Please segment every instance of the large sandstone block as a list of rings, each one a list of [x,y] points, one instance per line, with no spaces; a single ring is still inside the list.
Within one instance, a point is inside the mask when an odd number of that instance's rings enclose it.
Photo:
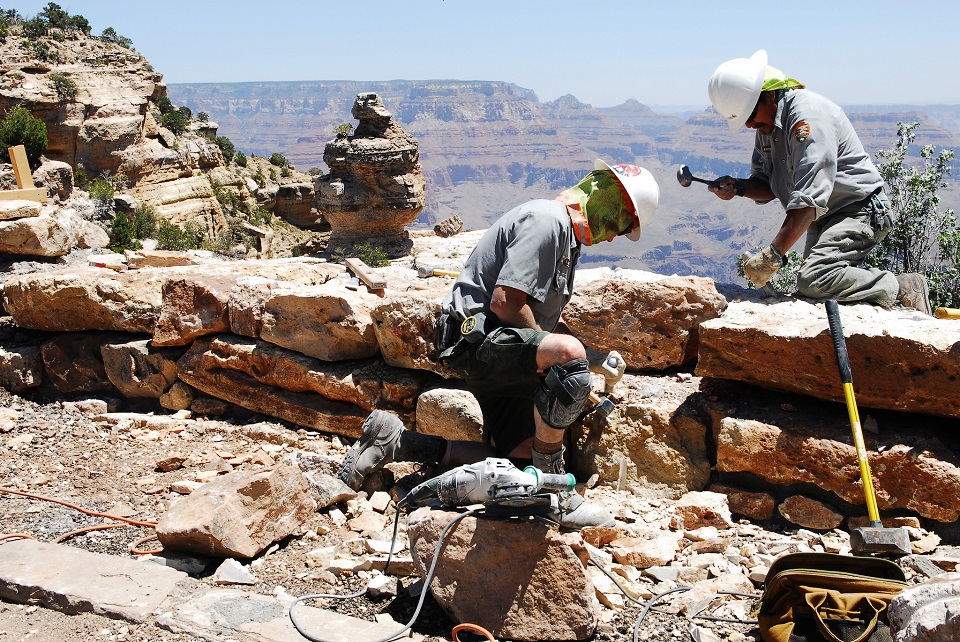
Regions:
[[[259,334],[263,340],[326,361],[361,359],[376,355],[380,351],[370,310],[381,301],[379,297],[364,290],[355,291],[345,288],[345,280],[335,280],[320,286],[272,288],[263,303]]]
[[[57,336],[41,345],[41,352],[46,380],[52,384],[58,391],[65,394],[103,392],[111,394],[115,392],[115,387],[107,376],[102,354],[103,345],[123,340],[119,335],[103,333],[70,333]]]
[[[90,222],[84,220],[72,210],[62,210],[51,215],[42,214],[37,216],[0,221],[0,252],[19,255],[51,257],[64,256],[75,248],[99,248],[106,247],[109,241],[108,236],[101,228]]]
[[[119,343],[106,343],[102,346],[101,351],[106,376],[126,398],[153,398],[158,399],[167,392],[177,379],[176,359],[182,354],[183,350],[155,348],[148,339]]]
[[[618,270],[609,278],[600,278],[578,286],[563,313],[564,320],[574,335],[587,345],[601,351],[617,350],[625,358],[629,371],[659,370],[678,366],[695,359],[697,351],[698,328],[701,323],[719,316],[727,306],[726,299],[717,291],[712,279],[700,277],[667,277],[634,270]]]
[[[888,310],[866,305],[841,305],[840,313],[852,370],[856,401],[860,406],[960,418],[960,324],[953,320],[942,320],[905,310]],[[823,305],[794,300],[770,304],[747,301],[733,301],[722,316],[701,324],[698,375],[741,381],[776,390],[801,393],[822,399],[844,402],[834,349]]]
[[[582,479],[598,473],[600,483],[610,485],[619,483],[622,465],[624,488],[631,488],[639,494],[654,494],[677,498],[689,491],[703,490],[709,481],[710,467],[706,449],[707,427],[687,402],[699,389],[699,379],[691,377],[663,378],[628,375],[624,376],[610,397],[615,403],[614,409],[606,419],[597,412],[587,414],[581,425],[574,425],[571,430],[574,446],[569,453],[573,467]]]
[[[458,378],[450,369],[440,364],[437,360],[438,354],[434,345],[434,324],[440,313],[441,298],[430,294],[424,295],[419,293],[392,296],[370,310],[378,343],[384,359],[388,364],[398,367],[425,370],[438,374],[446,378]]]
[[[19,327],[62,332],[92,330],[112,330],[152,334],[160,314],[163,284],[169,279],[223,275],[256,276],[307,285],[322,283],[333,273],[342,272],[342,266],[330,266],[318,260],[300,258],[259,261],[211,261],[207,264],[133,270],[121,272],[95,267],[69,268],[57,271],[26,274],[10,278],[4,285],[4,307]]]
[[[574,547],[586,548],[578,535],[564,536],[539,521],[478,519],[469,515],[453,527],[444,540],[443,554],[439,559],[430,587],[433,596],[454,621],[475,623],[485,628],[499,639],[522,640],[584,640],[591,636],[598,622],[599,604],[594,594],[594,587]],[[419,576],[425,577],[441,533],[459,513],[421,508],[410,515],[408,521],[411,554]]]
[[[857,456],[845,406],[812,402],[787,412],[775,406],[767,407],[754,402],[728,403],[707,402],[704,407],[712,419],[712,429],[717,451],[717,469],[722,474],[748,473],[778,487],[808,484],[819,488],[864,511],[864,496]],[[878,432],[864,431],[864,440],[879,510],[906,509],[939,522],[953,522],[960,518],[960,459],[941,433],[943,428],[953,430],[953,426],[936,426],[915,417],[890,413],[875,419],[864,414],[864,421],[877,425]]]
[[[156,529],[158,539],[166,549],[180,550],[211,556],[252,558],[270,544],[294,533],[301,532],[317,508],[308,486],[299,469],[293,466],[281,465],[263,470],[234,472],[220,477],[174,503],[159,519]]]
[[[43,367],[40,348],[36,346],[23,346],[19,347],[0,348],[0,385],[9,391],[18,394],[40,385],[43,378]]]
[[[375,359],[330,363],[257,340],[230,335],[199,339],[178,362],[179,379],[204,392],[243,407],[309,427],[354,438],[359,437],[362,422],[373,408],[380,407],[396,411],[410,423],[416,397],[432,380],[428,374],[392,369]]]

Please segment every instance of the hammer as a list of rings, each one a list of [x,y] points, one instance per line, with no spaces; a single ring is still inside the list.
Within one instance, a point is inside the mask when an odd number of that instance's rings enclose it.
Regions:
[[[589,400],[592,405],[591,411],[596,410],[604,418],[610,415],[614,408],[614,403],[607,397],[601,397],[595,392],[591,391],[589,398]]]
[[[890,528],[884,527],[880,518],[858,412],[854,395],[852,374],[837,302],[831,299],[825,302],[829,328],[833,341],[853,436],[853,443],[856,448],[870,526],[851,529],[851,549],[854,555],[868,555],[874,553],[884,553],[898,555],[906,555],[912,552],[908,530],[904,528]]]
[[[430,265],[417,265],[418,277],[423,278],[434,276],[444,276],[457,277],[460,272],[443,269],[441,265],[437,264],[432,264]]]

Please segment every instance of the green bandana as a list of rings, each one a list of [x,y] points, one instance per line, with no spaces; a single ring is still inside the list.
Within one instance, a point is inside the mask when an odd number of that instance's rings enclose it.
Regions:
[[[564,198],[580,204],[580,210],[587,218],[592,243],[598,243],[605,240],[611,240],[633,225],[633,215],[630,208],[624,206],[623,190],[619,181],[611,170],[595,170],[589,174],[579,183],[563,192]]]
[[[793,78],[787,78],[783,72],[771,66],[767,66],[761,91],[774,91],[784,89],[804,88],[803,84]]]

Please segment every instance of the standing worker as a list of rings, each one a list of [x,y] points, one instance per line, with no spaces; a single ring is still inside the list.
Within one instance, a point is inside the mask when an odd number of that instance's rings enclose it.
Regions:
[[[861,265],[864,258],[886,235],[893,222],[879,172],[862,145],[847,116],[839,106],[767,64],[767,53],[762,49],[749,58],[731,59],[718,67],[709,81],[708,92],[713,105],[733,131],[744,125],[756,131],[750,178],[742,179],[723,176],[709,189],[724,201],[740,195],[762,204],[778,197],[787,215],[770,246],[746,257],[743,274],[757,287],[763,287],[786,262],[785,255],[806,231],[804,258],[797,275],[798,294],[814,299],[872,303],[888,308],[898,304],[931,314],[927,282],[921,274],[897,274]]]
[[[348,452],[341,466],[340,479],[358,490],[366,476],[393,460],[411,460],[433,465],[456,466],[493,456],[532,460],[532,465],[545,473],[564,473],[564,433],[583,411],[591,391],[591,372],[598,372],[611,379],[620,379],[627,365],[617,352],[601,353],[586,347],[568,332],[560,317],[573,292],[574,275],[583,245],[591,245],[623,235],[635,242],[655,211],[659,197],[659,187],[649,171],[631,164],[609,165],[597,159],[593,171],[577,185],[562,192],[555,200],[533,200],[508,211],[481,237],[444,301],[436,329],[436,342],[441,361],[462,376],[480,403],[487,443],[453,441],[405,430],[397,416],[377,410],[366,420],[361,438]],[[613,523],[611,515],[573,491],[559,496],[559,510],[549,516],[565,528],[573,530]]]

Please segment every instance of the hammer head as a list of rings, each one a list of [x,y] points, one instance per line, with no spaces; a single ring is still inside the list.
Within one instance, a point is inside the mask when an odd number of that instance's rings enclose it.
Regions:
[[[887,528],[878,524],[852,529],[850,535],[851,550],[855,555],[876,553],[898,555],[907,555],[912,553],[912,548],[910,542],[909,533],[905,527],[895,528]]]
[[[426,265],[417,265],[418,275],[420,278],[424,278],[429,277],[434,275],[435,271],[441,268],[441,266],[437,264],[430,264]]]
[[[689,169],[687,165],[681,165],[677,172],[677,178],[679,183],[684,187],[688,187],[692,184],[693,180],[692,174]]]
[[[609,416],[614,409],[614,403],[607,397],[600,397],[595,403],[593,409],[597,411],[601,416],[605,417]]]

